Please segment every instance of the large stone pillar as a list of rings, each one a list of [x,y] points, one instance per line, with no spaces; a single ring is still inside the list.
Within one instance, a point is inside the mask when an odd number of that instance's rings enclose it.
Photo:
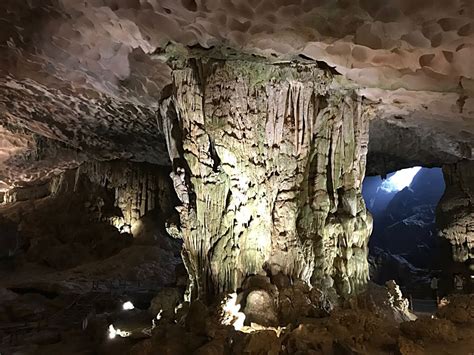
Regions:
[[[163,104],[162,112],[171,160],[174,164],[175,187],[183,202],[180,208],[181,232],[184,243],[183,257],[191,278],[193,293],[199,297],[238,289],[247,275],[282,273],[321,287],[335,288],[340,295],[347,295],[359,291],[368,280],[367,244],[373,223],[361,196],[361,184],[364,176],[368,136],[368,114],[360,100],[352,91],[338,88],[330,74],[312,65],[296,64],[275,65],[248,61],[202,61],[194,60],[187,67],[174,71],[174,92]]]
[[[462,161],[456,164],[444,166],[443,171],[446,187],[445,193],[439,203],[437,210],[437,224],[440,231],[440,235],[448,241],[451,246],[452,256],[453,261],[459,263],[463,263],[470,268],[471,272],[474,271],[474,173],[474,161]]]

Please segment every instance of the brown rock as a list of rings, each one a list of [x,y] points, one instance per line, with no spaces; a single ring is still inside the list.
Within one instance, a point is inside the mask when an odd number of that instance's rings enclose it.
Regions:
[[[225,339],[215,339],[208,343],[197,349],[194,355],[220,355],[225,354]]]
[[[421,339],[429,341],[450,342],[456,342],[458,338],[457,331],[454,325],[451,321],[444,319],[436,319],[424,317],[419,317],[415,322],[407,322],[400,324],[400,329],[405,336],[411,339],[416,340]]]
[[[149,339],[142,341],[133,346],[130,351],[130,355],[152,355],[153,353],[153,348],[152,341]]]
[[[398,350],[400,354],[401,355],[425,355],[426,353],[422,347],[413,341],[401,336],[398,340]]]
[[[187,330],[193,333],[201,335],[206,335],[207,323],[209,317],[209,313],[208,309],[202,301],[198,300],[191,303],[185,322]]]
[[[438,310],[437,315],[441,318],[447,319],[455,323],[466,324],[474,324],[474,294],[469,295],[453,295],[448,298],[448,304]]]
[[[271,330],[264,330],[246,334],[242,334],[241,336],[234,338],[234,345],[232,349],[232,354],[238,355],[239,354],[244,354],[275,355],[279,354],[281,350],[281,339],[277,337],[276,333]]]
[[[321,325],[307,324],[301,324],[287,336],[284,343],[285,347],[285,354],[304,353],[310,353],[310,351],[317,351],[317,353],[326,354],[331,354],[333,350],[333,343],[334,339],[328,329]]]
[[[275,309],[275,302],[273,298],[267,291],[263,290],[256,290],[249,293],[246,299],[246,304],[243,312],[246,316],[245,324],[256,323],[261,325],[270,326],[274,326],[278,325],[278,318],[277,313]]]
[[[158,315],[161,311],[161,318],[166,319],[174,319],[175,315],[175,309],[182,301],[182,292],[176,288],[165,288],[160,290],[158,294],[152,300],[149,309],[153,316]]]

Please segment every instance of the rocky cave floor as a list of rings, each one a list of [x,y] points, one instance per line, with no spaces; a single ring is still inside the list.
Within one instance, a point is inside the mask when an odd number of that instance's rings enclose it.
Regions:
[[[3,233],[16,233],[10,255],[4,255],[1,262],[0,315],[1,354],[384,354],[470,354],[474,348],[474,295],[449,296],[435,314],[421,314],[418,318],[410,312],[407,300],[403,298],[397,286],[390,283],[385,287],[369,284],[367,291],[356,298],[342,302],[336,296],[312,289],[299,280],[291,280],[282,274],[272,277],[257,275],[248,278],[236,295],[221,295],[208,304],[198,301],[189,304],[183,300],[187,278],[180,256],[180,243],[166,235],[158,225],[147,222],[151,218],[143,217],[140,238],[133,238],[102,221],[92,222],[100,209],[102,214],[107,203],[91,204],[90,194],[77,193],[16,202],[1,208]],[[122,304],[131,301],[136,308],[124,311]]]

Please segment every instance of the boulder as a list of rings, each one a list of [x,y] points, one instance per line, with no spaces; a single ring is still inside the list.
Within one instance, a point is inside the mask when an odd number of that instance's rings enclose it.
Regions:
[[[209,317],[209,311],[206,305],[200,300],[196,300],[190,304],[189,310],[185,320],[186,329],[191,332],[195,334],[202,335],[206,335],[207,321]]]
[[[281,323],[284,324],[294,323],[299,318],[314,315],[315,307],[311,300],[309,287],[301,283],[295,283],[295,284],[280,291],[279,300],[279,314]]]
[[[414,340],[423,340],[431,342],[433,341],[438,342],[456,342],[458,339],[457,329],[451,321],[444,319],[438,319],[423,317],[419,317],[415,322],[405,322],[400,324],[400,331],[408,338]]]
[[[235,337],[233,340],[232,354],[238,355],[239,354],[248,354],[271,355],[278,355],[281,350],[281,340],[273,330],[262,330],[239,336]]]
[[[474,293],[469,295],[456,295],[450,296],[447,300],[448,304],[442,307],[438,310],[437,315],[441,318],[449,320],[454,323],[463,324],[474,324]]]
[[[185,355],[194,354],[196,350],[203,346],[208,340],[208,338],[204,336],[200,336],[192,332],[188,332],[185,328],[175,324],[168,324],[165,326],[160,326],[154,330],[151,340],[152,344],[151,345],[152,352],[146,354],[155,355],[153,354],[168,355]],[[151,347],[144,346],[145,350]],[[194,306],[195,310],[198,306]]]
[[[267,291],[263,290],[254,290],[249,293],[246,299],[245,304],[244,313],[246,316],[246,324],[256,323],[267,326],[274,326],[278,325],[278,317],[275,306],[275,299]]]
[[[182,302],[183,296],[182,292],[176,288],[165,288],[160,290],[158,294],[152,299],[151,304],[149,310],[155,318],[160,313],[162,319],[175,319],[175,308]]]
[[[331,354],[333,351],[333,343],[334,339],[328,329],[322,325],[308,324],[300,324],[297,328],[292,331],[287,337],[284,343],[287,354],[302,353],[307,354],[313,351],[323,354]]]
[[[226,346],[225,339],[215,339],[197,349],[194,355],[218,355],[225,354],[226,352]]]
[[[422,347],[411,340],[406,338],[406,337],[401,336],[398,340],[398,352],[402,355],[425,355],[426,353]]]

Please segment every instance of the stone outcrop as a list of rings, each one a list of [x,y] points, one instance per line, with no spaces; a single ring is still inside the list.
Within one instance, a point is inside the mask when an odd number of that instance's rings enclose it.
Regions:
[[[138,105],[106,95],[81,91],[71,88],[61,91],[34,81],[23,82],[12,78],[0,78],[0,99],[1,119],[0,137],[6,142],[0,147],[2,165],[0,169],[0,178],[10,184],[21,181],[31,181],[69,169],[75,168],[86,161],[124,159],[163,165],[169,165],[161,125],[156,119],[156,108]]]
[[[454,262],[465,263],[473,270],[474,266],[473,262],[474,258],[474,163],[471,161],[463,161],[457,164],[444,166],[443,169],[446,185],[446,190],[440,202],[437,212],[437,223],[442,237],[449,241],[452,248],[453,258]]]
[[[169,167],[159,166],[143,163],[133,163],[122,161],[114,161],[106,162],[92,161],[84,163],[78,167],[59,174],[42,183],[30,184],[13,188],[4,193],[3,202],[9,204],[14,202],[35,200],[49,196],[57,196],[81,192],[90,193],[90,201],[85,201],[90,212],[95,212],[95,220],[102,220],[106,219],[120,230],[132,234],[137,233],[143,228],[141,219],[150,211],[155,211],[161,219],[161,223],[173,213],[173,207],[178,202],[169,177]],[[107,193],[111,195],[112,206],[104,206]],[[118,208],[117,213],[105,213],[101,210],[108,208]]]
[[[474,296],[471,292],[471,294],[459,295],[451,295],[445,300],[445,304],[441,306],[436,314],[440,317],[461,325],[474,325]]]
[[[263,273],[282,273],[310,284],[336,288],[340,294],[351,294],[362,288],[368,279],[367,245],[372,223],[360,193],[364,174],[368,135],[369,111],[352,91],[341,89],[328,73],[312,65],[290,64],[282,66],[256,61],[196,60],[174,71],[173,94],[163,102],[162,113],[174,174],[186,186],[176,190],[183,204],[180,208],[181,232],[184,243],[183,259],[191,277],[191,290],[199,296],[238,289],[247,275]]]
[[[447,164],[453,164],[464,159],[472,160],[474,156],[474,130],[464,123],[455,124],[455,120],[463,120],[462,115],[447,124],[444,120],[433,120],[421,113],[414,114],[400,114],[390,118],[380,115],[370,122],[371,137],[369,144],[367,163],[367,175],[382,175],[402,169],[415,166],[434,167],[440,167]]]
[[[95,162],[87,163],[78,168],[77,174],[83,174],[89,178],[91,182],[105,187],[114,191],[114,206],[121,210],[123,216],[113,217],[110,222],[116,226],[134,234],[140,226],[136,223],[150,211],[157,210],[162,218],[168,217],[173,207],[177,202],[168,174],[169,168],[146,164],[130,163],[120,162]]]
[[[444,319],[420,318],[412,322],[401,323],[400,329],[405,336],[413,340],[425,339],[429,341],[456,342],[458,339],[456,328],[451,321]]]
[[[126,260],[129,264],[114,268],[126,270],[130,274],[136,273],[136,278],[149,281],[149,277],[157,278],[153,268],[158,268],[158,279],[174,278],[180,243],[166,236],[165,221],[174,213],[173,208],[177,201],[168,174],[168,168],[142,164],[117,161],[115,162],[91,162],[53,177],[50,181],[37,185],[32,184],[10,190],[4,195],[4,202],[0,207],[2,232],[0,236],[0,240],[3,250],[0,256],[7,258],[13,264],[23,265],[22,257],[30,263],[44,266],[57,270],[63,270],[89,263],[95,263],[92,268],[105,269],[101,262],[127,248],[128,255],[121,255],[122,262]],[[136,238],[138,243],[150,245],[141,249],[139,247],[129,248],[132,242],[131,234]],[[165,259],[170,260],[169,271],[163,272],[160,265]]]

